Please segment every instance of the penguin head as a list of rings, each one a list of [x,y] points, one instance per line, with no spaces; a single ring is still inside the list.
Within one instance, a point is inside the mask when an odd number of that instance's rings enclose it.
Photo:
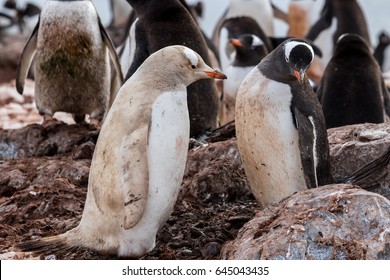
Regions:
[[[244,50],[253,50],[261,48],[264,48],[266,52],[266,50],[264,44],[264,42],[257,36],[253,34],[242,34],[244,35],[240,35],[236,40],[236,38],[230,39],[230,43],[235,47],[237,51]]]
[[[201,79],[213,78],[216,79],[226,79],[227,77],[222,73],[218,71],[213,69],[205,63],[201,56],[197,53],[191,49],[183,46],[181,46],[184,57],[184,62],[183,60],[184,65],[183,74],[187,74],[191,80],[191,78],[195,79],[194,81]],[[186,67],[188,70],[190,71],[186,71]]]
[[[149,65],[153,65],[151,70],[161,77],[164,77],[172,79],[172,76],[178,82],[180,82],[187,86],[196,81],[202,79],[208,79],[212,78],[217,79],[226,79],[225,75],[218,71],[213,69],[205,63],[201,56],[190,48],[180,45],[174,45],[172,46],[165,47],[154,53],[143,63],[147,68],[151,69]]]
[[[340,48],[347,49],[362,48],[362,47],[370,51],[370,47],[366,40],[361,36],[357,34],[353,33],[345,33],[340,36],[339,37],[336,44],[335,51]]]
[[[312,46],[303,40],[297,39],[290,39],[285,41],[282,45],[284,52],[284,58],[290,70],[290,73],[297,78],[299,82],[302,82],[305,76],[306,71],[310,66],[314,58],[314,52]]]
[[[235,60],[233,61],[233,65],[241,65],[246,66],[257,65],[261,60],[263,58],[269,53],[263,41],[257,36],[253,34],[244,34],[236,38],[230,39],[230,44],[233,45],[236,51]]]

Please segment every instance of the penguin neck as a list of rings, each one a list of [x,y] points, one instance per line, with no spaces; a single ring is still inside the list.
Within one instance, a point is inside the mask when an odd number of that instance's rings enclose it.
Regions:
[[[146,84],[151,87],[161,92],[179,92],[186,91],[186,85],[183,81],[185,77],[182,77],[180,73],[171,73],[163,69],[153,69],[153,75],[150,75],[150,69],[140,67],[133,75],[135,80],[141,79],[144,80],[144,84]]]
[[[258,64],[265,55],[265,51],[258,49],[264,47],[256,47],[256,49],[252,50],[236,50],[235,61],[231,64],[234,66],[254,66]]]

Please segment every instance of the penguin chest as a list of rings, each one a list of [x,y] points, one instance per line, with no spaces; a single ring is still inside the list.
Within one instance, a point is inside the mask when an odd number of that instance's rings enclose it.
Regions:
[[[239,67],[231,65],[227,69],[225,73],[230,78],[223,81],[223,96],[220,120],[221,125],[225,124],[230,121],[234,120],[235,108],[237,93],[240,86],[242,82],[246,76],[251,70],[255,66],[247,67]]]
[[[165,92],[156,99],[152,106],[151,121],[150,125],[147,152],[148,156],[149,178],[149,199],[154,202],[149,203],[162,215],[168,215],[175,202],[183,176],[186,162],[189,139],[189,118],[188,114],[186,92]]]
[[[256,198],[264,207],[271,203],[276,202],[297,191],[306,189],[299,148],[299,137],[298,132],[294,124],[290,107],[292,96],[288,85],[269,80],[255,68],[247,77],[241,86],[238,94],[236,108],[236,124],[238,143],[244,167],[253,192]]]
[[[75,113],[90,113],[95,106],[105,107],[108,101],[109,87],[109,73],[108,54],[102,40],[97,15],[92,4],[88,1],[65,2],[59,1],[48,1],[41,13],[38,36],[35,68],[36,74],[36,91],[37,105],[42,108],[47,108],[51,111],[65,111]],[[83,108],[88,108],[84,112]]]

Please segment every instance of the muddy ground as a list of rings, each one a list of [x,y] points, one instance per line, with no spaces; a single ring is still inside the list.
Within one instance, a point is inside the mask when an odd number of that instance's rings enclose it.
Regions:
[[[2,104],[0,138],[0,250],[1,258],[31,258],[31,256],[13,253],[15,245],[25,240],[58,234],[77,226],[82,214],[87,190],[89,168],[99,129],[88,124],[78,125],[57,122],[45,127],[33,123],[40,122],[31,97],[27,94],[25,100],[15,96],[12,82],[2,87],[0,94],[3,98]],[[242,168],[234,161],[229,161],[229,157],[237,157],[236,150],[221,157],[226,151],[224,145],[232,146],[229,140],[221,144],[211,144],[205,147],[197,147],[189,151],[189,162],[181,191],[172,215],[158,235],[156,248],[142,259],[218,259],[221,247],[225,242],[234,238],[241,227],[254,216],[259,207],[248,190]],[[34,256],[38,258],[75,259],[115,259],[115,256],[105,256],[88,250],[81,249],[67,254]]]

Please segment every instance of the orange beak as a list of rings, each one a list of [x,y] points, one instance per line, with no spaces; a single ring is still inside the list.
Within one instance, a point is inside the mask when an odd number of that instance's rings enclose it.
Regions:
[[[222,73],[217,70],[212,70],[214,71],[204,71],[207,75],[215,79],[227,79],[227,76],[226,75]]]
[[[231,39],[230,42],[233,46],[240,47],[244,46],[243,45],[241,41],[237,39]]]
[[[295,76],[298,80],[300,82],[303,80],[305,72],[302,70],[303,71],[299,71],[295,69],[294,70],[294,74]]]

